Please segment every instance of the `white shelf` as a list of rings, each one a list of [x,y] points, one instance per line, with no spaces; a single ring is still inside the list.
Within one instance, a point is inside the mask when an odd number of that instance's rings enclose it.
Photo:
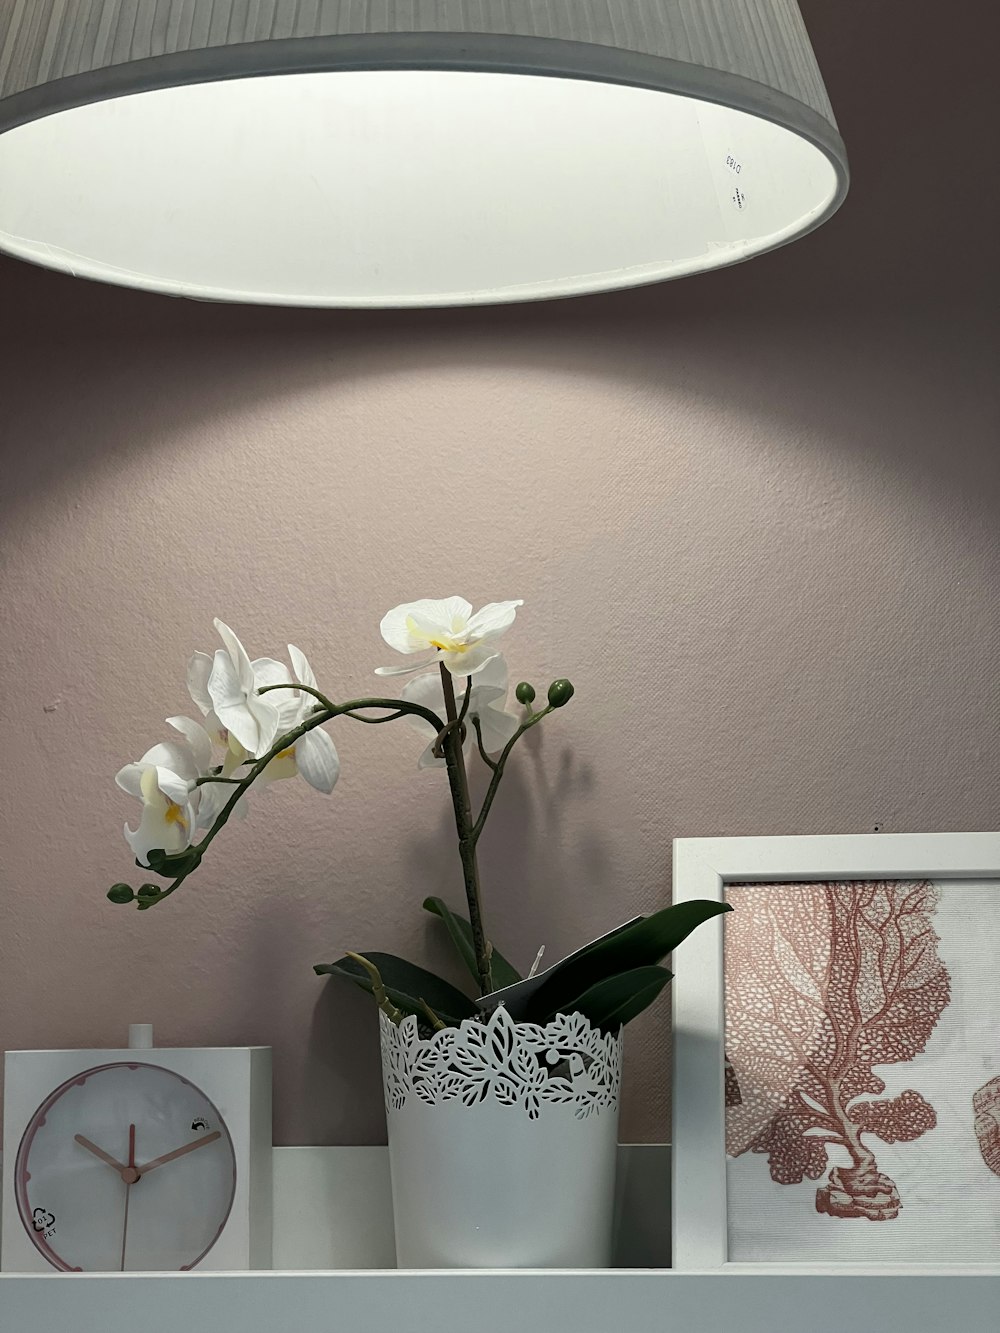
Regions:
[[[834,1333],[903,1330],[907,1333],[970,1333],[995,1327],[1000,1300],[1000,1272],[880,1275],[845,1269],[826,1275],[793,1272],[689,1274],[611,1269],[606,1272],[321,1273],[0,1276],[0,1326],[4,1333],[35,1333],[47,1329],[76,1333],[254,1333],[356,1333],[512,1333],[760,1333]]]
[[[497,1271],[399,1272],[389,1267],[394,1259],[386,1149],[375,1148],[279,1149],[275,1151],[275,1260],[280,1269],[265,1273],[119,1274],[0,1274],[0,1333],[225,1333],[513,1333],[775,1333],[903,1330],[907,1333],[975,1333],[995,1327],[1000,1301],[1000,1268],[916,1268],[887,1275],[871,1269],[747,1268],[735,1265],[714,1273],[682,1274],[651,1266],[667,1262],[669,1199],[669,1149],[652,1146],[621,1149],[617,1263],[630,1265],[606,1271]]]

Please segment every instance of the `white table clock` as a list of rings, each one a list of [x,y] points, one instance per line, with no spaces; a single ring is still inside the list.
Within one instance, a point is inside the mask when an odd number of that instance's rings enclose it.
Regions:
[[[15,1272],[204,1271],[267,1269],[271,1263],[271,1053],[269,1048],[153,1048],[149,1025],[132,1025],[127,1050],[8,1051],[5,1059],[2,1269]]]

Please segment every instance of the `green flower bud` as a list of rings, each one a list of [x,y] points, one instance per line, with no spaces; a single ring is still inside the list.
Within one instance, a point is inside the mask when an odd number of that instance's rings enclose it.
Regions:
[[[531,704],[534,700],[536,696],[536,692],[533,686],[527,682],[523,681],[517,684],[515,691],[516,698],[519,703],[526,706]]]
[[[107,894],[107,898],[112,902],[116,904],[126,904],[134,900],[135,895],[131,887],[125,883],[116,883],[110,889]]]
[[[156,899],[160,896],[162,891],[160,887],[151,883],[146,883],[141,885],[136,896],[141,900]]]
[[[575,691],[570,681],[563,677],[552,682],[548,690],[548,704],[554,708],[561,708],[571,699]]]

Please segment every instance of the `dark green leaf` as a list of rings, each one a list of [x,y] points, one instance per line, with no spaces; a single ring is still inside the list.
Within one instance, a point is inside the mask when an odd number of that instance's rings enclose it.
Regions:
[[[671,972],[659,966],[645,966],[605,978],[562,1008],[561,1012],[579,1012],[585,1015],[591,1023],[606,1032],[616,1033],[621,1026],[628,1023],[652,1003],[671,979]],[[548,1022],[557,1010],[540,1021]]]
[[[693,900],[668,907],[586,947],[552,969],[528,1001],[527,1018],[531,1021],[544,1022],[542,1015],[565,1011],[572,1000],[605,978],[660,962],[700,924],[731,909],[728,904],[704,900]]]
[[[195,868],[200,860],[201,855],[197,847],[190,847],[181,852],[168,854],[162,849],[152,849],[147,853],[148,868],[163,877],[174,878]],[[136,865],[142,864],[137,860]]]
[[[424,1000],[446,1024],[457,1025],[463,1018],[475,1015],[478,1011],[474,1003],[450,983],[430,972],[394,955],[364,950],[359,950],[380,972],[388,996],[400,1010],[427,1018],[420,1001]],[[334,963],[315,965],[313,970],[319,975],[329,974],[345,977],[371,994],[373,987],[371,979],[362,967],[351,959],[344,957]]]
[[[453,913],[439,897],[428,897],[423,904],[424,909],[441,918],[459,955],[475,981],[479,982],[479,975],[472,938],[471,923],[465,918]],[[521,980],[521,976],[494,946],[491,959],[494,985],[495,989],[502,989]]]

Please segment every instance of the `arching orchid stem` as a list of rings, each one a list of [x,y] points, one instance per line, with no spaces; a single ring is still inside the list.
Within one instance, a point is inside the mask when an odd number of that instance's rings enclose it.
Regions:
[[[254,761],[249,771],[241,779],[224,779],[233,789],[233,793],[202,840],[189,849],[190,859],[181,873],[156,898],[136,899],[140,910],[147,910],[172,894],[199,865],[208,847],[232,814],[242,796],[271,761],[309,731],[339,716],[355,714],[366,709],[384,710],[397,717],[406,714],[419,716],[440,732],[446,723],[431,710],[409,701],[375,698],[353,700],[341,705],[334,705],[316,690],[301,685],[262,686],[257,692],[263,694],[275,689],[297,688],[317,697],[322,703],[306,720],[277,739],[265,755]],[[213,776],[206,781],[218,781]]]
[[[280,689],[298,689],[318,699],[322,705],[321,709],[313,713],[308,720],[313,725],[316,719],[327,721],[337,716],[353,716],[362,710],[375,709],[391,713],[392,717],[371,719],[359,718],[354,719],[375,723],[386,721],[408,714],[419,716],[439,731],[444,727],[445,723],[437,714],[421,705],[405,700],[377,698],[370,698],[351,701],[340,705],[335,705],[317,690],[295,682],[289,684],[270,685],[258,688],[257,693],[261,695]],[[288,737],[297,736],[297,733],[288,732]]]

